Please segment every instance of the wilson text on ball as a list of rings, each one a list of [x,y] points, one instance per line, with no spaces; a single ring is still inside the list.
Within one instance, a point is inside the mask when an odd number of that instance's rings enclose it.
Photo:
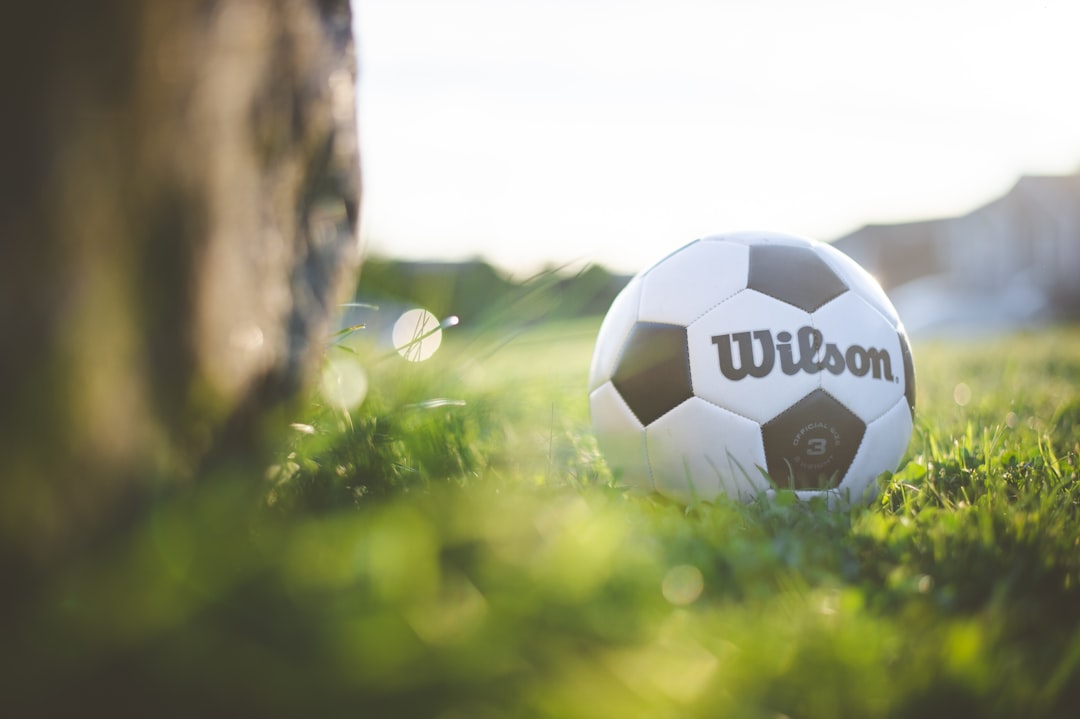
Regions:
[[[775,344],[771,330],[766,329],[711,336],[711,341],[717,346],[720,371],[729,380],[738,381],[747,377],[762,378],[773,372],[777,353],[780,360],[780,370],[788,376],[801,372],[815,374],[824,370],[838,376],[846,370],[858,377],[870,375],[875,379],[894,381],[891,358],[887,350],[853,344],[843,351],[834,343],[825,343],[822,332],[810,326],[803,326],[797,332],[798,359],[795,359],[791,332],[783,331],[777,333]],[[759,342],[761,349],[760,362],[755,362],[754,341]],[[739,363],[736,367],[733,351],[733,345],[738,345]]]

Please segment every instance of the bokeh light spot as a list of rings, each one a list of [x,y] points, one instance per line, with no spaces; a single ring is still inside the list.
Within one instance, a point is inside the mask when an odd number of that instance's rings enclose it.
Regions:
[[[702,573],[696,566],[683,564],[675,566],[667,572],[662,582],[662,593],[666,600],[677,606],[686,606],[697,600],[703,591],[704,581]]]
[[[326,401],[333,406],[340,409],[352,409],[360,405],[366,396],[368,388],[367,376],[358,359],[351,355],[340,354],[329,358],[324,366],[320,382],[321,393]]]
[[[418,308],[407,311],[401,315],[394,325],[392,335],[393,344],[401,356],[412,362],[419,362],[429,359],[441,346],[442,330],[438,320],[431,312]]]
[[[970,402],[972,394],[969,386],[965,383],[961,382],[954,387],[953,397],[956,404],[960,406],[965,406]]]

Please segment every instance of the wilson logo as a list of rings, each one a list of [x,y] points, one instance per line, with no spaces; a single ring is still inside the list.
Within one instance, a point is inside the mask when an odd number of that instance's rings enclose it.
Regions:
[[[870,375],[874,378],[895,382],[889,353],[884,349],[867,348],[854,344],[842,351],[835,343],[826,343],[821,331],[805,325],[797,331],[797,359],[790,332],[782,331],[777,334],[775,344],[771,330],[760,330],[712,336],[712,343],[717,346],[720,370],[727,379],[737,381],[748,377],[763,378],[772,372],[778,354],[781,371],[788,376],[801,372],[815,374],[825,370],[837,376],[846,371],[858,377]],[[755,342],[760,346],[759,361],[755,361]]]

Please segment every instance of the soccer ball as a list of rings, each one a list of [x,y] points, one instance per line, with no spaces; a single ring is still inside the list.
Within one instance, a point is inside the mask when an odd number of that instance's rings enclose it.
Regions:
[[[590,370],[589,384],[591,421],[600,447],[618,482],[658,493],[679,502],[710,501],[722,494],[744,500],[790,488],[802,499],[823,495],[827,500],[868,501],[876,494],[876,476],[897,466],[912,434],[915,391],[914,370],[908,339],[895,309],[873,277],[847,256],[825,243],[776,233],[744,232],[707,237],[690,243],[634,277],[614,301],[599,330]]]

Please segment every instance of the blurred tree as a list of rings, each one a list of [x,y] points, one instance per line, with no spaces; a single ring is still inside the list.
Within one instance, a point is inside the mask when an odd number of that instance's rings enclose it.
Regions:
[[[417,262],[368,257],[357,290],[357,296],[377,303],[387,300],[424,307],[439,317],[457,315],[466,329],[481,324],[513,324],[541,319],[561,319],[605,314],[617,294],[630,279],[626,276],[614,274],[601,266],[591,265],[573,273],[557,268],[549,268],[528,279],[516,280],[509,278],[486,262],[479,260],[459,262]]]
[[[0,84],[5,92],[0,131],[0,469],[5,486],[0,509],[0,560],[19,571],[48,566],[116,530],[146,507],[149,494],[188,476],[209,456],[253,456],[264,442],[267,412],[295,395],[316,359],[340,293],[350,288],[359,259],[356,234],[359,182],[355,126],[355,61],[349,0],[63,0],[47,3],[7,3],[0,12]]]

